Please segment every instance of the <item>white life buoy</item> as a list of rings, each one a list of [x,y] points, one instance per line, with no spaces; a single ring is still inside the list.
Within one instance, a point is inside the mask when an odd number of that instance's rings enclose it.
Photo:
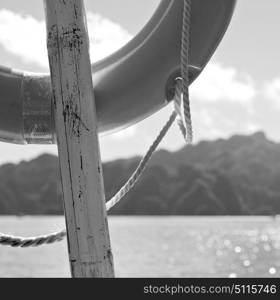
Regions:
[[[109,132],[123,128],[143,119],[166,105],[174,97],[174,79],[180,75],[180,59],[183,0],[162,0],[154,15],[142,30],[125,46],[110,56],[92,65],[92,75],[97,112],[99,133]],[[32,74],[12,70],[5,67],[0,67],[0,140],[5,142],[18,143],[46,143],[56,143],[53,115],[51,86],[49,74]],[[192,0],[191,31],[189,78],[191,82],[198,76],[209,60],[223,36],[231,19],[236,0]]]

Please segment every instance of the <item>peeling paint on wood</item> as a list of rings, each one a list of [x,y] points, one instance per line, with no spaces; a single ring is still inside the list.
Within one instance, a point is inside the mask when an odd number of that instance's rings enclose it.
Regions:
[[[88,35],[86,30],[84,6],[82,0],[45,0],[47,27],[47,41],[54,99],[55,118],[64,201],[68,238],[69,258],[71,270],[73,277],[114,277],[112,254],[110,244],[106,211],[105,206],[103,179],[100,160],[99,145],[97,133],[97,123],[93,89],[90,64]]]

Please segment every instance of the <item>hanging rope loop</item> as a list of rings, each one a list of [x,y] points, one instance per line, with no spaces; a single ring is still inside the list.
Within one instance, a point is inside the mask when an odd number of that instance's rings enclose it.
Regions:
[[[175,97],[175,110],[178,115],[178,124],[181,131],[185,139],[188,144],[192,143],[193,137],[192,123],[191,116],[190,108],[189,91],[189,60],[190,38],[191,16],[191,0],[184,0],[183,23],[182,28],[181,51],[181,78],[176,80],[178,85],[181,80],[181,88],[182,98],[177,95]],[[175,90],[178,92],[178,89]]]
[[[108,211],[112,208],[132,189],[139,179],[143,173],[151,157],[162,140],[165,136],[175,120],[177,115],[175,111],[170,115],[169,119],[163,127],[151,146],[150,147],[145,155],[140,162],[138,166],[132,175],[119,191],[108,201],[106,203],[106,210]],[[44,244],[49,244],[61,241],[66,235],[66,230],[64,229],[59,232],[41,236],[35,237],[29,237],[27,238],[14,236],[10,235],[0,234],[0,245],[3,245],[15,247],[35,247],[40,246]]]
[[[177,112],[173,111],[165,125],[163,126],[158,135],[146,153],[141,160],[138,166],[134,172],[128,180],[123,186],[110,200],[106,202],[106,210],[108,211],[116,205],[135,185],[145,170],[150,159],[160,143],[166,135],[168,131],[171,127],[177,117]],[[35,247],[40,246],[44,244],[49,244],[61,241],[66,235],[66,230],[64,229],[59,232],[41,236],[24,238],[10,235],[0,234],[0,245],[3,245],[15,247]],[[179,83],[176,87],[176,92],[174,102],[179,102],[181,97],[181,86]]]
[[[193,138],[192,123],[191,119],[189,95],[189,56],[190,34],[191,2],[191,0],[184,0],[183,24],[182,29],[181,61],[181,78],[177,78],[176,81],[174,101],[174,110],[154,141],[140,162],[136,169],[128,180],[123,186],[106,204],[106,210],[108,211],[116,205],[135,185],[145,170],[150,159],[160,143],[165,136],[175,120],[176,119],[183,136],[188,144],[192,142]],[[66,230],[64,229],[56,233],[35,237],[25,238],[2,234],[0,232],[0,244],[15,247],[34,247],[46,244],[54,243],[62,240],[66,235]]]

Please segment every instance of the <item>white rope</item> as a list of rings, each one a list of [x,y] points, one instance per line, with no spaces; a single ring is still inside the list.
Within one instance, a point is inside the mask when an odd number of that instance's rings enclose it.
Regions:
[[[124,185],[106,204],[106,210],[108,211],[122,199],[133,187],[139,179],[143,173],[151,157],[162,140],[172,125],[176,118],[177,114],[174,110],[169,118],[169,119],[163,127],[158,135],[140,162],[138,166],[132,175]],[[66,229],[61,230],[61,231],[47,235],[40,236],[36,237],[23,237],[8,235],[0,233],[0,245],[3,245],[15,247],[35,247],[40,246],[44,244],[49,244],[61,241],[66,235]],[[177,85],[176,90],[181,89],[181,85]],[[176,93],[181,94],[182,93]]]
[[[181,51],[181,79],[180,79],[182,87],[181,89],[182,93],[182,98],[178,96],[174,98],[178,100],[175,103],[175,109],[179,117],[177,121],[180,129],[185,139],[188,144],[192,143],[193,138],[193,134],[191,116],[190,110],[189,91],[189,60],[190,38],[191,14],[191,0],[184,0],[183,23],[182,28]]]
[[[132,175],[124,185],[106,204],[106,210],[108,211],[120,201],[133,187],[139,179],[143,173],[151,157],[155,151],[157,147],[164,137],[175,120],[177,115],[175,111],[174,111],[167,122],[164,126],[144,157],[143,157],[138,166]],[[34,247],[39,246],[45,244],[49,244],[57,242],[62,240],[66,235],[66,229],[61,230],[61,231],[47,235],[35,237],[29,237],[27,238],[9,235],[7,235],[0,233],[0,245],[3,245],[15,247]]]
[[[180,129],[187,143],[191,143],[193,138],[192,126],[189,99],[189,74],[188,70],[189,62],[190,24],[191,0],[184,0],[183,26],[182,29],[181,64],[181,78],[177,78],[174,100],[174,110],[156,138],[140,162],[138,166],[131,176],[121,189],[106,203],[106,210],[108,211],[118,203],[135,185],[145,170],[150,159],[158,146],[167,133],[176,118]],[[0,245],[12,246],[13,247],[36,247],[41,245],[54,243],[62,240],[66,235],[66,229],[61,230],[61,231],[47,235],[32,237],[23,237],[8,235],[0,233]]]
[[[141,160],[135,171],[134,171],[132,175],[129,179],[124,185],[117,193],[117,194],[110,199],[106,204],[107,212],[122,199],[133,187],[139,179],[143,173],[150,159],[158,146],[166,134],[176,118],[177,114],[174,110],[169,118],[169,119],[160,132],[148,150],[145,155]]]
[[[47,235],[40,236],[36,237],[23,237],[8,235],[0,233],[0,244],[3,245],[15,247],[24,247],[22,248],[29,247],[34,247],[39,246],[45,244],[50,244],[63,240],[63,239],[66,235],[66,231],[65,229],[61,230],[61,231]]]

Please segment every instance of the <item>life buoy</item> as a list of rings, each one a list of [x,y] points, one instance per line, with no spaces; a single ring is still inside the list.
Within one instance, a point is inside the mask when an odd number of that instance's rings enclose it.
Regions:
[[[110,56],[92,65],[92,75],[97,112],[99,133],[104,133],[123,128],[143,119],[166,105],[174,97],[174,79],[180,75],[180,57],[183,1],[173,0],[162,0],[154,15],[142,30],[125,46]],[[12,70],[4,67],[0,67],[0,141],[23,144],[56,143],[52,103],[52,94],[49,74],[34,74]],[[192,0],[191,31],[189,78],[191,83],[198,76],[209,60],[223,36],[231,19],[236,0]]]

